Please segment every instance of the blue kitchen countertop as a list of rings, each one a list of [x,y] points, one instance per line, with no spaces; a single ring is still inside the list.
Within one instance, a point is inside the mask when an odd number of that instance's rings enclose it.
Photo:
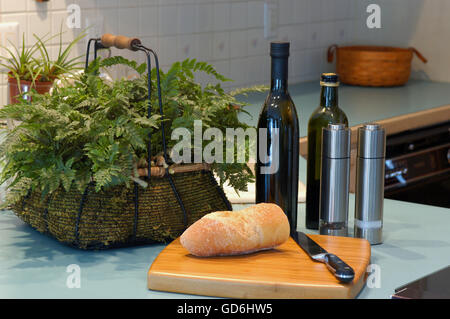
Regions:
[[[0,298],[197,298],[203,296],[196,296],[150,291],[146,287],[146,278],[149,267],[158,254],[166,246],[161,244],[101,251],[82,251],[60,244],[55,240],[39,233],[22,222],[11,211],[0,211]],[[440,208],[385,199],[384,205],[384,244],[373,246],[371,263],[379,266],[379,287],[371,288],[365,286],[358,298],[389,298],[395,288],[445,267],[450,264],[450,209]],[[410,81],[407,86],[396,88],[366,88],[342,86],[340,90],[340,105],[349,117],[350,125],[411,113],[443,105],[450,104],[450,83],[437,83],[418,81]],[[319,91],[318,82],[309,82],[293,86],[289,89],[300,115],[300,131],[302,136],[306,134],[306,124],[310,114],[317,105]],[[73,264],[79,265],[81,272],[81,288],[68,288],[66,284],[69,274],[66,267]],[[247,99],[252,104],[248,108],[254,119],[244,119],[255,125],[264,94],[254,94]],[[304,204],[299,204],[299,229],[304,229]],[[354,196],[350,194],[349,226],[353,223]],[[234,205],[235,210],[243,205]],[[300,170],[305,170],[305,166],[301,165]]]
[[[348,118],[350,126],[412,113],[450,104],[450,83],[435,82],[412,80],[405,86],[386,88],[376,88],[341,85],[339,89],[338,103],[340,108],[345,112]],[[307,136],[307,125],[310,115],[319,106],[320,86],[318,81],[314,82],[307,82],[293,85],[288,89],[296,106],[299,119],[300,136]],[[251,116],[244,114],[239,115],[241,120],[256,126],[258,118],[266,93],[255,93],[242,100],[252,104],[244,108],[249,112]]]
[[[146,274],[151,264],[165,245],[161,244],[101,251],[84,251],[66,246],[47,236],[39,233],[21,221],[11,211],[0,212],[0,298],[199,298],[203,296],[186,295],[147,290]],[[450,209],[433,207],[391,200],[384,200],[384,217],[383,244],[372,246],[371,264],[378,265],[379,288],[365,286],[357,298],[389,298],[395,288],[450,265]],[[66,272],[68,266],[76,263],[80,268],[80,288],[68,288],[66,282],[70,273]],[[304,231],[304,204],[299,204],[299,229]],[[350,194],[349,225],[353,225],[354,195]],[[234,205],[234,209],[240,209],[243,205]],[[307,233],[317,233],[312,230]]]

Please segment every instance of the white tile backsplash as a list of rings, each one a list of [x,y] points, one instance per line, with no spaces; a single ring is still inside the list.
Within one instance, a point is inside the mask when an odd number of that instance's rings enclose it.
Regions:
[[[307,48],[308,30],[309,25],[305,24],[300,24],[302,25],[295,25],[290,27],[291,29],[290,31],[292,35],[290,39],[292,51],[296,51],[303,50]]]
[[[29,0],[12,0],[14,1],[8,0],[2,0],[0,6],[0,12],[4,13],[15,12],[20,12],[18,13],[25,12],[27,9],[27,1]]]
[[[309,50],[307,51],[306,60],[307,69],[306,70],[306,76],[310,76],[314,79],[319,80],[320,75],[322,72],[322,66],[325,62],[325,58],[326,56],[325,54],[326,50],[324,49],[312,49],[314,50]]]
[[[52,32],[51,15],[48,14],[42,15],[39,13],[29,13],[28,16],[28,33],[27,35],[28,43],[34,42],[36,41],[34,35],[39,36],[37,37],[43,38],[48,37]],[[59,32],[59,27],[58,30],[56,33]]]
[[[261,56],[254,56],[248,57],[247,62],[247,68],[252,70],[252,76],[247,80],[252,84],[260,84],[267,83],[268,79],[269,79],[269,75],[267,71],[268,70],[270,65],[270,61],[267,56],[259,55]],[[265,64],[269,65],[266,68]]]
[[[229,30],[231,27],[231,3],[227,2],[221,2],[219,3],[214,3],[213,8],[213,31],[218,31]]]
[[[48,2],[47,2],[28,1],[27,2],[27,11],[33,12],[40,11],[46,11],[52,8],[52,4]],[[16,1],[14,0],[15,1],[10,1],[12,2]]]
[[[26,42],[27,40],[28,30],[27,25],[28,27],[28,19],[27,14],[21,13],[14,13],[12,14],[1,14],[0,17],[1,18],[0,22],[18,22],[19,26],[19,40],[21,44],[22,42],[23,34],[25,37]]]
[[[248,73],[245,71],[247,63],[247,58],[240,58],[236,59],[232,59],[230,63],[230,77],[233,81],[232,85],[233,87],[237,87],[245,85],[248,81]]]
[[[55,34],[68,17],[67,6],[72,3],[80,5],[82,28],[95,23],[98,34],[90,34],[97,36],[103,33],[121,34],[140,37],[144,44],[154,49],[159,55],[161,64],[166,69],[173,62],[187,58],[195,58],[212,63],[223,73],[236,79],[233,83],[226,83],[227,88],[268,82],[270,73],[269,40],[264,38],[264,0],[53,0],[43,4],[30,0],[0,0],[0,22],[15,21],[19,22],[21,32],[25,32],[29,45],[31,33],[36,32],[42,35],[48,32]],[[294,81],[303,80],[315,72],[320,72],[324,62],[323,52],[332,43],[342,44],[351,42],[354,23],[356,14],[360,14],[360,8],[354,9],[356,5],[355,0],[269,0],[278,4],[278,23],[276,40],[291,41],[291,63],[290,79]],[[113,54],[122,54],[143,63],[144,55],[126,51],[113,50]],[[68,43],[81,31],[64,28],[68,31],[63,36],[63,42]],[[85,54],[85,42],[79,45],[74,55]],[[52,53],[57,49],[56,39],[51,44]]]
[[[338,6],[340,1],[327,1],[321,0],[321,21],[331,21],[335,18],[334,17],[336,10],[336,6]]]
[[[280,26],[278,29],[278,33],[277,40],[280,41],[290,41],[294,35],[291,31],[296,27],[286,26]],[[291,44],[292,46],[292,43]],[[292,51],[292,48],[291,49]]]
[[[123,34],[123,32],[119,31],[119,24],[117,23],[119,19],[119,13],[117,9],[111,8],[106,8],[108,9],[103,9],[101,10],[103,18],[103,33],[119,34],[117,33]]]
[[[307,75],[307,66],[306,68],[307,62],[306,58],[307,56],[306,51],[293,51],[290,58],[292,62],[291,64],[291,68],[290,73],[293,78],[296,78]]]
[[[165,66],[170,65],[175,62],[177,61],[177,35],[173,36],[161,37],[159,40],[159,48],[157,51],[160,61],[160,65],[164,65]]]
[[[119,19],[118,24],[119,22],[118,30],[119,28],[120,33],[129,36],[135,36],[139,35],[140,21],[139,8],[135,8],[131,7],[132,8],[121,8],[119,14]]]
[[[149,7],[143,7],[138,9],[139,13],[139,22],[140,20],[139,29],[139,36],[143,37],[148,36],[158,36],[158,19],[159,21],[158,11],[157,7],[153,6]]]
[[[350,22],[346,20],[342,20],[340,21],[336,21],[334,31],[334,35],[333,39],[336,44],[341,45],[345,44],[349,41],[350,37],[351,27],[351,22]]]
[[[201,60],[206,61],[210,61],[212,60],[213,52],[213,39],[211,35],[207,33],[203,33],[198,35],[197,42],[197,47],[198,59]]]
[[[214,66],[217,71],[218,72],[224,76],[228,78],[230,77],[230,60],[221,60],[223,61],[218,61],[214,63]],[[226,83],[226,86],[230,86],[233,85],[229,82],[230,83]]]
[[[47,2],[51,5],[51,9],[54,10],[66,10],[69,5],[74,4],[78,4],[77,0],[57,0],[55,1],[51,1]],[[116,0],[97,0],[107,2],[112,4],[114,1],[118,1]]]
[[[251,29],[249,30],[248,31],[247,43],[248,51],[248,55],[250,56],[257,55],[261,55],[268,54],[268,41],[264,39],[264,33],[263,29]]]
[[[79,33],[75,33],[76,30],[67,28],[66,22],[68,17],[68,13],[65,11],[57,11],[55,12],[51,12],[52,17],[51,18],[51,30],[58,30],[58,32],[62,29],[62,34],[61,38],[63,43],[65,44],[70,42],[74,39],[74,35]],[[60,40],[60,36],[57,36],[52,39],[51,43],[54,44],[59,44]]]
[[[139,4],[142,6],[153,6],[158,5],[158,0],[139,0]],[[99,0],[102,1],[110,1],[108,0]]]
[[[178,4],[179,2],[179,0],[158,0],[158,4],[161,5],[167,5]]]
[[[307,13],[308,18],[307,22],[312,23],[318,22],[321,21],[322,17],[322,4],[323,0],[306,0],[307,2]]]
[[[321,42],[322,27],[321,23],[312,23],[308,25],[307,38],[307,48],[314,49],[314,48],[318,48],[321,46],[322,40]]]
[[[278,21],[280,25],[292,24],[295,20],[294,11],[294,4],[295,0],[279,0],[279,16]]]
[[[231,4],[231,15],[230,28],[234,30],[239,29],[246,29],[248,26],[248,22],[247,18],[248,14],[248,6],[246,2],[234,2],[232,3]]]
[[[247,45],[248,41],[247,33],[246,29],[245,31],[240,30],[238,31],[234,31],[230,32],[230,57],[233,58],[243,57],[247,57],[248,53],[248,49]]]
[[[197,7],[197,27],[196,32],[210,32],[212,29],[214,23],[213,20],[213,5],[209,3],[204,3],[206,4],[198,4]]]
[[[96,7],[99,8],[104,8],[117,7],[119,3],[119,0],[96,0]],[[56,1],[54,2],[60,3],[63,1]],[[150,2],[152,1],[144,0],[146,2]]]
[[[294,1],[293,8],[292,7],[293,13],[293,23],[307,23],[308,21],[308,5],[307,1]]]
[[[334,13],[334,17],[338,20],[347,19],[351,17],[351,10],[352,10],[351,6],[351,2],[348,0],[340,0],[335,4]]]
[[[230,55],[230,32],[219,32],[213,34],[213,58],[214,60],[218,60],[229,59]]]
[[[160,6],[159,9],[158,19],[159,31],[159,35],[162,36],[176,35],[178,31],[178,6]]]
[[[198,35],[196,34],[189,34],[187,35],[178,35],[177,42],[177,59],[181,61],[186,59],[188,58],[197,57],[198,55],[198,49],[199,49],[197,44],[198,40]]]
[[[88,0],[76,0],[75,3],[79,5],[82,9],[91,9],[96,8],[96,1]],[[129,1],[127,2],[132,4],[135,1]],[[55,0],[57,1],[59,0]]]
[[[194,33],[197,29],[196,24],[197,26],[197,5],[193,4],[188,4],[190,5],[184,5],[178,6],[178,34],[187,34]]]
[[[248,4],[248,9],[247,20],[248,28],[254,28],[263,27],[264,25],[264,2],[260,1],[249,1]]]
[[[320,29],[319,39],[320,47],[326,47],[335,42],[334,34],[335,28],[335,22],[331,21],[333,22],[324,22],[320,24],[321,31]]]

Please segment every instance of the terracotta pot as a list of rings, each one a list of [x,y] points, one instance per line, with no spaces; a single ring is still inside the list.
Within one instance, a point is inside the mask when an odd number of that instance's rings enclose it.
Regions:
[[[18,102],[17,97],[20,93],[30,92],[33,87],[39,94],[43,94],[49,92],[53,85],[53,82],[42,82],[36,81],[33,86],[31,81],[27,81],[21,80],[20,83],[20,90],[16,79],[14,78],[8,77],[8,82],[10,93],[10,104],[14,104]],[[28,95],[26,95],[26,99],[31,102],[31,97]]]

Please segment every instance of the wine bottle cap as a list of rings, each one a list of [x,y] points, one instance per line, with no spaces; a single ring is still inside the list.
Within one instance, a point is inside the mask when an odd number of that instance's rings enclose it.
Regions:
[[[320,85],[323,86],[330,86],[335,87],[339,86],[339,78],[337,74],[335,73],[322,73],[321,78]]]
[[[290,42],[281,42],[275,41],[277,42],[271,42],[270,45],[270,53],[271,57],[275,57],[282,58],[289,57]]]

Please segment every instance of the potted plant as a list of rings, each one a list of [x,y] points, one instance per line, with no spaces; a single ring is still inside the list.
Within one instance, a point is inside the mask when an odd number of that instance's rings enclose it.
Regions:
[[[240,94],[268,89],[262,86],[225,92],[219,82],[229,81],[207,63],[190,60],[174,63],[166,73],[161,71],[161,88],[164,117],[162,122],[158,105],[157,82],[155,68],[151,75],[153,110],[148,118],[148,77],[146,67],[120,57],[93,60],[85,73],[75,76],[73,85],[54,88],[52,95],[32,93],[32,103],[23,101],[0,109],[0,119],[11,118],[21,123],[10,131],[0,147],[0,155],[5,164],[0,180],[11,180],[7,202],[17,215],[37,229],[71,245],[83,248],[106,248],[143,242],[160,241],[178,236],[187,226],[211,211],[227,209],[226,198],[213,176],[218,176],[221,185],[226,182],[238,191],[246,189],[247,183],[255,179],[247,163],[211,163],[209,169],[183,170],[183,164],[173,163],[169,155],[167,163],[157,163],[163,149],[161,123],[165,125],[165,135],[170,149],[177,142],[170,138],[175,129],[183,128],[194,134],[196,120],[202,120],[204,127],[216,127],[225,135],[227,128],[250,128],[247,124],[240,122],[238,114],[245,111],[245,104],[237,99]],[[99,77],[100,68],[119,64],[129,65],[141,76],[131,80],[122,79],[112,83]],[[206,72],[219,83],[202,86],[195,81],[195,72]],[[183,214],[173,190],[175,186],[187,210]],[[141,170],[152,170],[152,180],[148,180]],[[164,178],[153,177],[153,169],[163,172]],[[151,168],[147,167],[150,141],[152,158]],[[194,152],[195,145],[191,145],[187,152]],[[232,153],[237,157],[237,146]],[[168,174],[174,182],[169,184]]]
[[[70,74],[80,69],[82,65],[79,57],[73,58],[69,58],[70,52],[75,44],[85,36],[84,32],[78,36],[63,49],[62,32],[52,37],[45,36],[41,38],[34,34],[35,41],[33,45],[27,48],[25,42],[25,36],[23,33],[21,49],[11,44],[13,48],[3,47],[9,56],[0,58],[1,60],[0,65],[7,69],[8,81],[11,103],[18,103],[18,96],[23,95],[24,99],[29,101],[30,97],[28,93],[33,89],[42,94],[50,91],[55,80],[60,79],[65,75]],[[55,37],[59,37],[59,48],[57,58],[51,59],[46,46],[47,42]]]

